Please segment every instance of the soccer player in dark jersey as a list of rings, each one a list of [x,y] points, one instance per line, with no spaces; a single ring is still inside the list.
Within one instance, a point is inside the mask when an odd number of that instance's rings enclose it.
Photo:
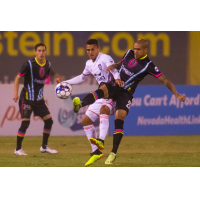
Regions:
[[[22,120],[21,125],[18,131],[17,136],[17,146],[14,152],[17,155],[27,155],[22,149],[22,142],[24,138],[26,131],[29,126],[30,122],[30,117],[33,110],[34,112],[34,116],[40,116],[44,122],[43,137],[42,145],[40,149],[42,153],[48,152],[52,154],[58,153],[57,151],[52,149],[47,146],[48,139],[50,135],[51,129],[53,122],[51,115],[45,103],[43,96],[43,91],[45,79],[49,75],[50,71],[51,63],[46,60],[46,47],[44,43],[40,43],[35,46],[35,53],[36,57],[24,63],[20,71],[15,79],[14,92],[14,97],[13,99],[16,103],[19,98],[19,107]],[[19,81],[24,76],[24,86],[19,97],[18,98]]]
[[[151,75],[155,77],[169,89],[174,93],[178,100],[184,102],[185,100],[185,96],[179,94],[176,90],[174,86],[152,62],[147,55],[148,47],[148,43],[145,39],[141,39],[136,41],[134,45],[134,49],[128,50],[120,62],[117,63],[110,66],[106,69],[107,72],[115,68],[119,70],[121,80],[125,82],[125,85],[122,87],[118,86],[113,86],[108,83],[104,83],[99,89],[95,91],[97,98],[94,98],[91,93],[86,96],[82,101],[76,97],[73,101],[74,111],[77,112],[79,111],[80,107],[82,107],[92,103],[96,100],[100,98],[110,98],[116,101],[115,126],[115,130],[113,133],[113,148],[110,154],[105,163],[106,164],[111,164],[115,161],[118,148],[124,133],[123,127],[124,121],[129,111],[132,101],[135,90],[140,81],[142,81],[147,74]]]

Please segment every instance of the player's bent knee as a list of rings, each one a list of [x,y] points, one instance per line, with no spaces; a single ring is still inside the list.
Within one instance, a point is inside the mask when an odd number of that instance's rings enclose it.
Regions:
[[[52,118],[51,115],[52,114],[49,114],[45,116],[41,119],[44,121],[48,120],[48,119]]]
[[[94,124],[93,123],[93,121],[86,115],[85,114],[82,120],[82,126],[86,126]]]
[[[108,106],[104,105],[103,105],[100,110],[100,114],[103,114],[110,115],[110,108]]]
[[[115,115],[115,119],[119,119],[124,121],[127,115],[127,112],[124,110],[119,109],[119,110],[116,111]]]
[[[26,121],[22,121],[21,126],[19,130],[22,132],[26,132],[27,128],[29,127],[30,121],[30,120]]]
[[[45,127],[46,128],[51,129],[52,125],[53,125],[53,121],[52,118],[50,118],[44,121]]]

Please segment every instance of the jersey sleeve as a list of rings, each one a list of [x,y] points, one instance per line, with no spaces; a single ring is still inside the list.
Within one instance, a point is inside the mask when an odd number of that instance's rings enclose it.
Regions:
[[[130,48],[124,55],[121,60],[121,62],[123,62],[128,53],[132,50]]]
[[[28,61],[24,63],[21,69],[18,74],[22,77],[26,75],[25,74],[30,70],[30,67]]]
[[[86,64],[82,74],[85,76],[87,76],[91,75],[91,73],[88,66],[87,65],[87,61]]]
[[[109,56],[107,55],[106,57],[105,55],[104,62],[106,66],[107,67],[113,64],[114,64],[114,60]],[[120,76],[117,70],[118,69],[114,69],[110,71],[112,74],[115,80],[118,79],[120,79]]]
[[[107,57],[106,55],[103,62],[105,63],[106,67],[110,66],[110,65],[114,64],[114,59],[113,61],[112,57],[107,55]]]
[[[152,63],[148,66],[148,70],[147,70],[149,74],[157,78],[162,75],[162,72],[157,68],[159,67],[157,67]]]

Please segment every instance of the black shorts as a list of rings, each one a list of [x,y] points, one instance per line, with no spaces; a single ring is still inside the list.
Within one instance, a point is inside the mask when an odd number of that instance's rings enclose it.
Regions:
[[[117,85],[113,86],[112,84],[108,83],[104,83],[106,86],[108,90],[109,94],[109,100],[110,98],[113,99],[115,102],[116,100],[116,110],[123,109],[121,110],[126,110],[128,115],[129,109],[130,109],[133,97],[133,95],[127,90],[122,88]]]
[[[44,100],[36,101],[30,101],[20,97],[19,102],[19,107],[22,120],[24,118],[28,118],[29,120],[32,112],[32,111],[34,112],[34,116],[38,116],[42,118],[47,115],[50,114],[50,113],[47,106],[46,105]]]

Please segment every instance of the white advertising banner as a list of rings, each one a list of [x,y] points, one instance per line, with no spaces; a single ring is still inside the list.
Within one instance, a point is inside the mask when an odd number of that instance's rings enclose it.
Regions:
[[[97,89],[97,85],[91,85],[93,86],[85,85],[73,85],[72,96],[68,99],[64,100],[57,98],[54,91],[55,89],[55,85],[44,85],[44,98],[54,121],[51,132],[51,136],[76,136],[85,135],[81,122],[87,108],[86,106],[80,110],[78,114],[73,112],[72,99],[76,96],[82,98],[88,93],[93,91]],[[7,85],[5,84],[0,86],[1,95],[0,100],[0,136],[16,136],[21,124],[21,119],[18,102],[16,104],[13,100],[14,88],[14,84],[9,84]],[[32,113],[30,127],[27,129],[26,136],[41,136],[43,131],[44,123],[39,117],[35,117]],[[95,125],[98,129],[98,123],[99,125],[98,119],[95,123]],[[19,95],[23,86],[20,84]]]

